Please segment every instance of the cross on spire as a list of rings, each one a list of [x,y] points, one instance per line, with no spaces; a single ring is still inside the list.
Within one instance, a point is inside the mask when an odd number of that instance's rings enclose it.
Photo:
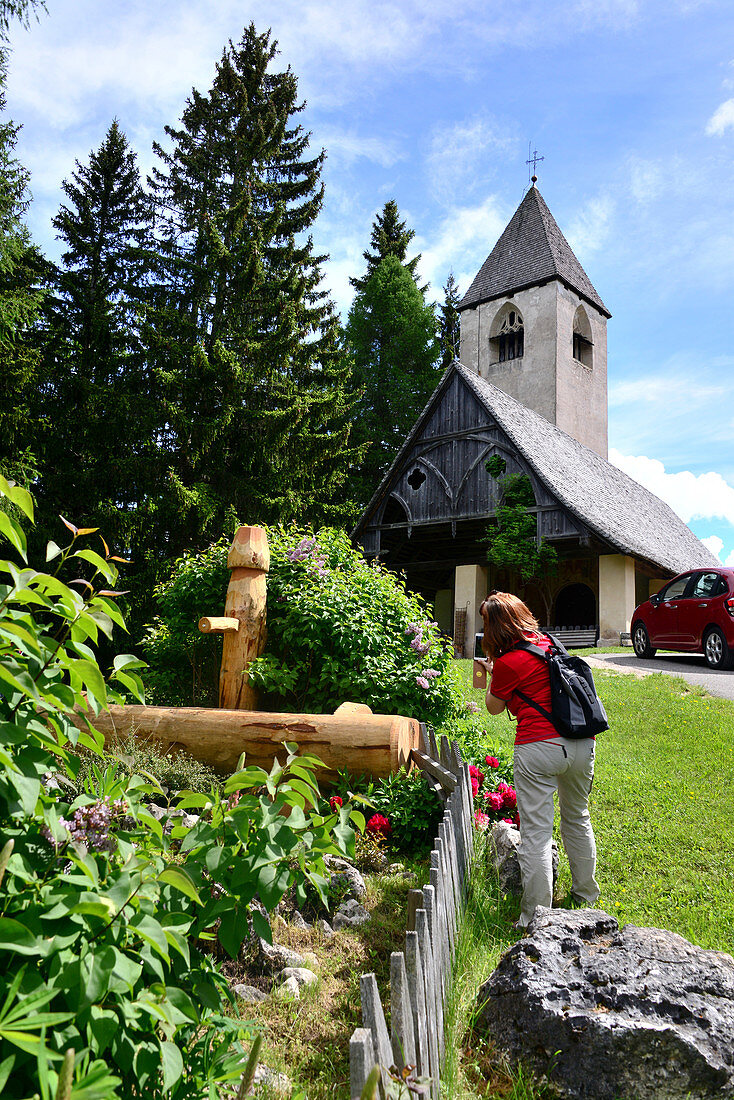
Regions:
[[[538,156],[537,149],[531,153],[531,143],[530,141],[528,149],[529,155],[526,164],[531,165],[532,163],[532,175],[529,171],[530,182],[534,185],[537,181],[537,161],[544,161],[544,156]]]

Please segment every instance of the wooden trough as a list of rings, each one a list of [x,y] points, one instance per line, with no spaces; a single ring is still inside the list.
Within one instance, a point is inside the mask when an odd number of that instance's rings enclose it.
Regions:
[[[276,755],[284,762],[283,741],[296,742],[300,751],[315,753],[327,767],[318,771],[318,780],[335,780],[339,769],[380,779],[404,766],[408,771],[412,766],[411,751],[420,747],[420,727],[418,721],[407,717],[374,714],[365,705],[345,703],[333,715],[277,713],[237,710],[140,706],[114,706],[90,719],[109,745],[132,734],[140,740],[157,742],[165,752],[185,751],[222,774],[233,773],[244,750],[247,765],[258,765],[269,771]]]
[[[248,764],[270,769],[277,754],[284,760],[282,742],[296,742],[300,751],[314,753],[327,767],[318,773],[319,780],[336,780],[338,770],[380,778],[412,765],[411,751],[420,749],[420,725],[414,718],[375,714],[364,704],[344,702],[333,715],[259,712],[256,708],[257,694],[248,681],[247,671],[251,661],[262,653],[266,642],[266,576],[271,562],[266,530],[255,526],[241,526],[236,532],[227,558],[230,575],[223,616],[206,615],[198,621],[201,633],[223,635],[218,709],[141,706],[114,706],[96,716],[87,715],[93,726],[103,734],[107,745],[132,735],[144,741],[157,741],[166,753],[183,750],[220,773],[233,773],[243,751]]]

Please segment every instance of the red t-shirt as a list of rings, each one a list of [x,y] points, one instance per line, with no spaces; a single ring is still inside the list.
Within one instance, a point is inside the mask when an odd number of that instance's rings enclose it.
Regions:
[[[515,744],[524,744],[549,739],[560,735],[547,719],[514,692],[517,687],[547,710],[551,711],[551,693],[548,667],[542,659],[524,650],[511,650],[494,660],[490,689],[492,695],[506,702],[508,711],[517,718]],[[545,635],[536,636],[528,635],[527,640],[544,650],[550,648],[551,643]]]

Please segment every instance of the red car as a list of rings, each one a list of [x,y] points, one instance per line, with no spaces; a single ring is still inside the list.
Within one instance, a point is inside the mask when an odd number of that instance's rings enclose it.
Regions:
[[[734,664],[734,568],[693,569],[672,579],[657,593],[636,608],[632,620],[632,642],[637,658],[648,658],[655,655],[657,648],[687,652],[702,652],[710,668],[719,670],[731,668]]]

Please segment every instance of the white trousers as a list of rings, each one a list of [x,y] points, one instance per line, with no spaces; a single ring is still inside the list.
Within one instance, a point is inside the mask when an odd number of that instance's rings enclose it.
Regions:
[[[522,907],[519,923],[524,926],[531,921],[536,906],[552,906],[552,838],[554,815],[554,791],[558,791],[562,838],[571,869],[573,897],[592,906],[599,896],[600,890],[595,878],[596,862],[596,845],[588,809],[588,801],[593,779],[595,744],[594,738],[575,740],[558,737],[552,739],[514,746],[514,775],[520,819],[521,844],[518,851],[523,886]]]

